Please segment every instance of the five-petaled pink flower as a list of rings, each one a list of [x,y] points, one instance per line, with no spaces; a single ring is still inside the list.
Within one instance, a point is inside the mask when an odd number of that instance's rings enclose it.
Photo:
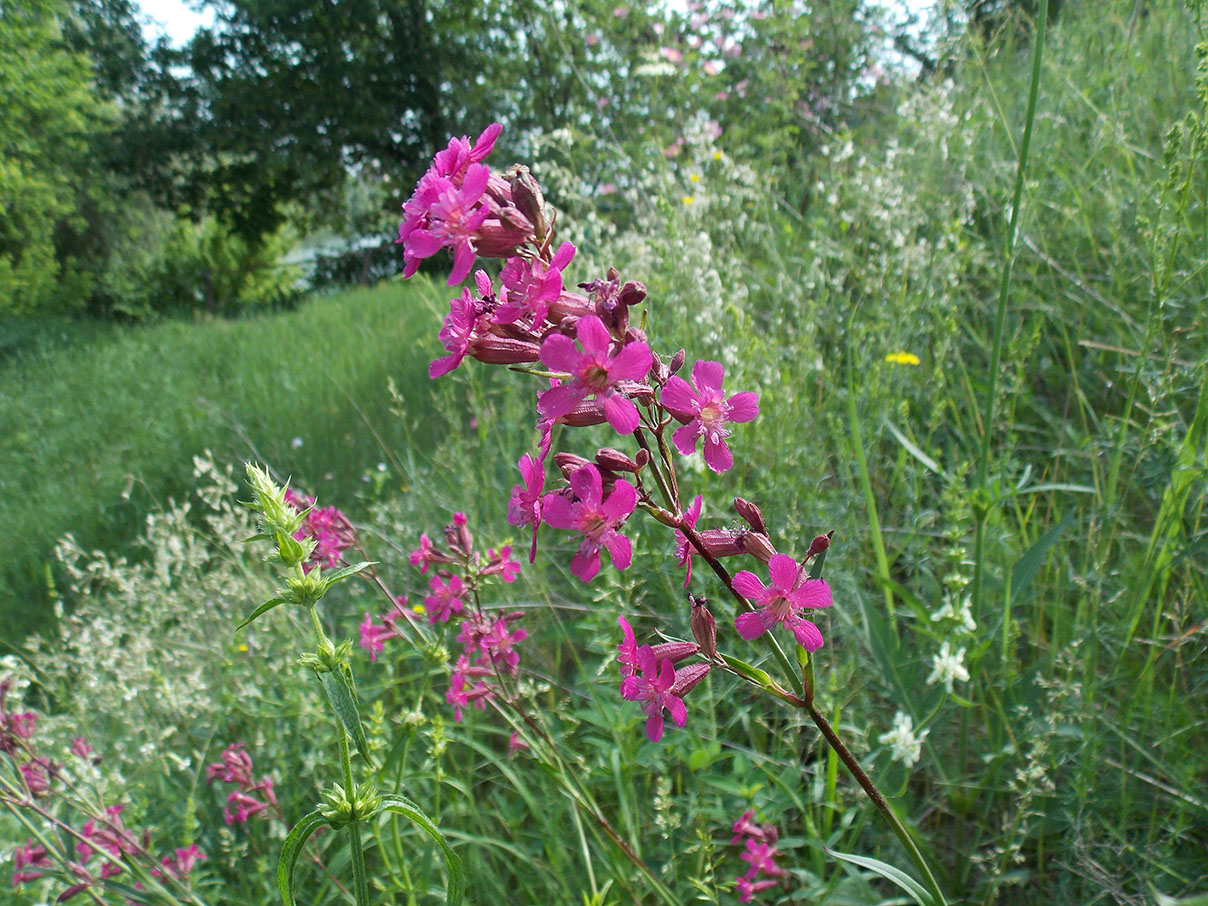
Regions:
[[[733,466],[733,457],[725,441],[731,433],[728,423],[750,422],[758,415],[757,394],[750,392],[737,393],[727,399],[722,388],[724,369],[720,363],[698,360],[693,366],[692,385],[678,376],[671,376],[661,395],[662,405],[684,425],[674,432],[673,441],[680,453],[688,455],[694,452],[699,439],[704,438],[704,459],[709,468],[721,474]]]
[[[438,576],[434,576],[429,581],[429,587],[433,593],[424,599],[424,606],[429,614],[429,623],[447,622],[452,612],[461,613],[464,606],[461,596],[464,591],[464,584],[459,576],[451,576],[447,584]]]
[[[501,305],[496,314],[496,323],[508,324],[528,315],[533,326],[539,326],[545,321],[551,303],[557,300],[563,289],[562,272],[571,261],[576,251],[575,246],[569,242],[563,242],[548,264],[538,258],[529,259],[517,256],[509,259],[501,271],[500,280],[507,291],[505,304]]]
[[[673,693],[672,689],[675,684],[676,671],[669,659],[657,661],[650,646],[644,645],[637,650],[637,660],[641,673],[628,676],[622,681],[621,694],[626,700],[644,702],[643,709],[648,716],[646,727],[647,736],[653,742],[658,742],[662,737],[664,726],[663,709],[668,711],[676,727],[684,728],[687,716],[686,707],[681,697]]]
[[[769,559],[770,585],[765,587],[756,575],[748,571],[739,572],[733,579],[733,586],[741,595],[759,606],[759,610],[739,615],[735,620],[735,628],[743,639],[752,640],[762,635],[777,623],[781,623],[792,632],[797,642],[812,653],[823,645],[822,635],[814,623],[797,615],[800,609],[827,607],[832,604],[832,595],[829,585],[822,579],[801,579],[801,571],[795,560],[788,554],[775,554]]]
[[[399,240],[404,245],[405,277],[415,274],[421,260],[432,256],[445,247],[453,248],[454,264],[448,282],[450,286],[460,283],[470,272],[476,256],[475,236],[491,212],[483,197],[491,173],[484,164],[470,163],[460,184],[430,171],[422,180],[413,199],[404,206],[405,218],[399,232]]]
[[[590,581],[599,571],[601,564],[600,548],[607,548],[615,568],[622,570],[628,568],[633,557],[630,540],[619,532],[619,528],[634,511],[637,501],[636,489],[627,481],[618,478],[608,498],[603,497],[601,472],[593,465],[589,464],[579,468],[570,476],[570,488],[576,498],[573,502],[561,494],[547,493],[542,502],[543,517],[546,523],[557,529],[579,531],[585,536],[570,564],[571,572],[585,582]]]
[[[537,534],[542,515],[542,506],[541,502],[544,485],[544,459],[534,459],[531,454],[525,453],[517,463],[524,485],[514,485],[508,507],[508,522],[517,527],[532,525],[532,540],[529,557],[530,563],[534,562],[537,543]]]
[[[569,414],[582,400],[593,398],[599,403],[609,424],[620,434],[631,434],[641,422],[636,405],[618,391],[617,384],[621,380],[640,381],[647,375],[653,361],[651,351],[646,343],[638,341],[628,343],[614,354],[610,354],[612,339],[602,320],[596,315],[586,315],[577,321],[577,336],[582,352],[570,337],[557,333],[550,334],[541,346],[541,360],[552,370],[570,374],[569,380],[560,385],[542,393],[539,398],[538,411],[549,419]]]

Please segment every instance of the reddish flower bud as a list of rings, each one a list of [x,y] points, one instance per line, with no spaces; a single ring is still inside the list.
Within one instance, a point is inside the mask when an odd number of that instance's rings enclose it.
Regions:
[[[764,563],[768,563],[777,552],[767,536],[758,532],[745,532],[742,538],[743,549],[752,556]]]
[[[629,281],[624,284],[620,291],[619,300],[621,304],[628,307],[642,303],[647,296],[647,290],[644,284],[640,281]]]
[[[722,557],[744,555],[746,551],[742,543],[742,535],[747,532],[727,529],[708,529],[698,533],[705,550],[712,556],[718,558]]]
[[[505,171],[504,175],[511,185],[513,202],[516,208],[532,223],[536,239],[540,244],[548,233],[548,225],[545,213],[545,204],[541,188],[527,167],[519,164],[514,164]]]
[[[596,451],[595,462],[602,468],[618,472],[636,473],[640,470],[641,466],[621,451],[611,448],[602,448]]]
[[[707,657],[714,660],[717,656],[715,620],[705,604],[705,599],[691,596],[692,608],[690,618],[690,626],[695,639],[700,646],[701,652]]]
[[[591,463],[588,460],[576,454],[565,452],[559,452],[554,455],[554,460],[555,464],[561,471],[564,477],[569,480],[572,474],[582,467]]]
[[[666,642],[651,646],[655,657],[656,661],[668,660],[675,664],[700,652],[700,646],[695,643],[683,641],[685,642]]]
[[[676,671],[675,680],[670,690],[671,694],[682,698],[700,683],[712,669],[712,665],[707,663],[694,663]]]
[[[648,450],[644,449],[640,449],[635,455],[634,460],[639,469],[644,468],[650,462],[650,454]]]
[[[469,352],[472,357],[486,364],[516,364],[536,362],[540,359],[540,346],[534,341],[488,334],[471,342]]]
[[[758,506],[740,497],[736,497],[733,502],[737,514],[756,532],[766,535],[768,534],[764,519]]]
[[[686,358],[686,351],[681,347],[673,356],[669,368],[670,374],[675,374],[681,369],[685,362]]]
[[[831,538],[833,535],[833,530],[827,534],[816,536],[813,540],[805,557],[808,558],[824,552],[829,548]]]

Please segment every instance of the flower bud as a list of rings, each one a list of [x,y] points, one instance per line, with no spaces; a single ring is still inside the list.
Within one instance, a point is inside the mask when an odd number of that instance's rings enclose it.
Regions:
[[[608,447],[597,450],[595,460],[600,467],[611,471],[635,473],[639,471],[641,466],[621,451]]]
[[[675,664],[700,652],[700,646],[692,642],[682,641],[684,642],[665,642],[652,646],[652,651],[657,661],[668,660]]]
[[[695,639],[700,646],[701,652],[711,660],[717,657],[715,620],[708,609],[704,598],[697,598],[690,595],[692,606],[690,618],[690,626]]]
[[[645,285],[640,281],[627,281],[621,289],[619,296],[619,300],[621,304],[627,307],[636,305],[642,303],[647,296],[647,290]]]
[[[728,529],[708,529],[698,533],[705,550],[712,556],[716,558],[741,555],[747,553],[742,544],[742,536],[746,531],[736,531]]]
[[[805,557],[808,558],[824,552],[828,550],[833,533],[833,529],[829,534],[816,536],[813,540]]]
[[[526,166],[514,164],[505,171],[504,176],[511,184],[513,202],[516,208],[532,223],[535,236],[539,244],[543,241],[548,232],[548,224],[545,213],[545,203],[540,186]]]
[[[768,563],[773,555],[777,552],[767,536],[758,532],[745,532],[742,537],[742,543],[745,551],[752,556],[764,563]]]
[[[686,351],[681,347],[673,356],[669,368],[670,374],[676,374],[684,365],[686,358]]]
[[[534,341],[488,334],[472,342],[469,352],[472,357],[486,364],[516,364],[536,362],[540,360],[540,346]]]
[[[758,506],[740,497],[736,497],[733,502],[737,514],[756,532],[766,535],[768,534],[764,519]]]
[[[650,460],[651,456],[649,451],[645,449],[639,449],[634,458],[635,463],[639,469],[646,467]]]
[[[575,454],[567,452],[558,452],[553,456],[555,464],[561,471],[565,479],[569,481],[572,475],[582,467],[590,464],[589,460]]]
[[[677,672],[672,686],[669,691],[673,695],[681,698],[687,694],[706,677],[712,668],[711,664],[698,662],[687,666]]]
[[[555,423],[567,425],[573,427],[584,427],[602,424],[607,421],[602,407],[595,399],[579,403],[568,413],[555,419]]]

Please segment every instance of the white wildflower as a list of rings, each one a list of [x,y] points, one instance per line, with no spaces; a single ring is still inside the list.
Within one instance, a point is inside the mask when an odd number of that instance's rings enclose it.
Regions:
[[[951,619],[960,623],[961,630],[967,633],[976,632],[977,624],[972,615],[972,598],[967,595],[961,601],[958,607],[954,609],[951,597],[946,597],[944,605],[931,615],[931,622],[939,622],[946,619]]]
[[[953,692],[953,681],[958,680],[965,683],[970,677],[964,662],[966,650],[963,646],[953,654],[950,643],[946,641],[942,644],[940,651],[933,657],[933,669],[926,681],[928,685],[941,681],[945,687],[945,691],[949,693]]]
[[[930,731],[925,729],[916,735],[913,729],[913,722],[911,716],[899,711],[896,712],[892,729],[878,737],[879,742],[891,746],[891,760],[902,762],[908,769],[917,763],[921,756],[922,743]]]

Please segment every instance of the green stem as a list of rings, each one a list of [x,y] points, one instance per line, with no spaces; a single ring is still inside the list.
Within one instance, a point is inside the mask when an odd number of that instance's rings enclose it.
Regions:
[[[913,863],[922,875],[925,883],[937,906],[944,906],[947,902],[932,871],[909,831],[892,810],[880,792],[822,714],[811,702],[805,706],[810,717],[830,746],[887,822],[906,850]]]
[[[369,901],[364,854],[360,832],[359,817],[354,816],[347,826],[349,831],[351,859],[354,877],[354,889],[357,906],[368,906]],[[348,736],[343,726],[339,724],[337,735],[346,798],[355,802],[356,794],[353,777]]]
[[[1004,342],[1013,258],[1027,162],[1037,104],[1043,50],[1048,13],[1049,0],[1041,0],[1037,21],[1030,87],[1025,119],[1025,127],[1020,149],[1008,228],[1004,241],[1002,268],[987,390],[983,413],[982,436],[975,490],[984,493],[988,479],[998,378]],[[974,562],[973,599],[976,619],[982,617],[982,602],[984,535],[988,504],[984,498],[975,502],[975,523],[977,555]]]

